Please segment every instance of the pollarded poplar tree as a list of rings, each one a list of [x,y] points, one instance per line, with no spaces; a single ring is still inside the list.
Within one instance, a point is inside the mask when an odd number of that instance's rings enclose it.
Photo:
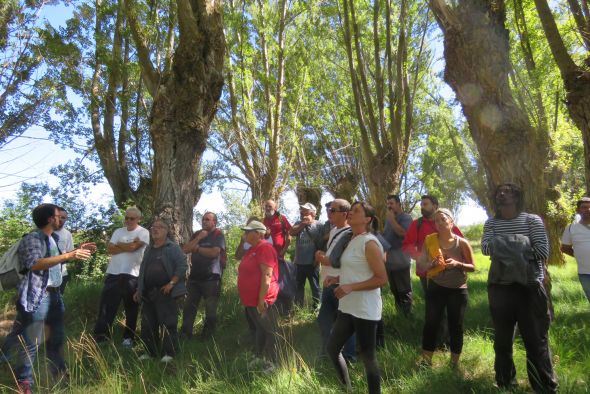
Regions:
[[[581,47],[569,50],[565,45],[550,8],[547,0],[534,0],[535,5],[550,49],[554,59],[560,71],[566,92],[565,104],[572,120],[581,132],[584,148],[585,179],[586,185],[586,193],[590,195],[590,64],[589,60],[590,50],[590,10],[586,0],[568,0],[568,6],[574,20],[580,39]],[[576,62],[570,52],[582,52],[585,57]]]
[[[251,207],[260,208],[265,200],[278,198],[285,189],[291,173],[299,135],[302,98],[308,78],[308,63],[303,24],[306,24],[307,11],[304,4],[285,0],[264,2],[260,0],[230,0],[227,5],[226,22],[228,55],[225,72],[227,83],[222,99],[222,108],[214,124],[210,146],[220,157],[217,168],[223,168],[227,174],[233,171],[228,164],[238,171],[233,179],[243,183],[251,190]]]
[[[521,185],[525,192],[525,206],[527,210],[542,215],[546,221],[553,251],[558,251],[558,235],[562,227],[560,218],[548,211],[548,202],[557,200],[558,194],[555,189],[561,175],[552,166],[550,159],[554,157],[548,130],[543,127],[534,127],[525,112],[514,98],[509,81],[509,74],[511,70],[509,39],[509,32],[505,25],[506,12],[504,1],[460,0],[451,5],[442,0],[431,0],[430,5],[444,34],[445,80],[454,90],[469,124],[470,131],[485,169],[490,198],[493,202],[493,193],[497,185],[506,182],[514,182]],[[560,253],[553,253],[552,261],[560,261]]]
[[[414,126],[415,104],[421,85],[422,72],[430,65],[431,53],[424,44],[430,23],[428,9],[418,2],[382,0],[373,1],[368,10],[358,8],[359,3],[353,0],[342,0],[341,18],[345,49],[347,54],[356,115],[360,133],[363,170],[369,193],[369,201],[383,218],[387,194],[397,190],[407,157],[410,140]]]
[[[86,81],[87,69],[81,69],[71,83],[74,90],[86,100],[91,118],[91,132],[85,135],[95,144],[98,161],[120,207],[133,202],[154,215],[164,216],[173,222],[172,233],[177,240],[186,240],[192,232],[193,210],[201,194],[199,175],[201,158],[206,146],[209,128],[215,114],[223,83],[223,65],[225,50],[221,3],[213,0],[172,0],[159,3],[147,3],[134,0],[96,0],[94,9],[85,4],[81,5],[62,33],[64,41],[80,44],[78,51],[85,54],[93,47],[91,80]],[[94,15],[94,29],[89,33],[89,15]]]

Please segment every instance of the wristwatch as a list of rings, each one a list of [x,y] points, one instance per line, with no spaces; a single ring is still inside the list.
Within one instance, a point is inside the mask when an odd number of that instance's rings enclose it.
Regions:
[[[177,283],[171,280],[169,283],[170,285],[174,287],[176,284]]]

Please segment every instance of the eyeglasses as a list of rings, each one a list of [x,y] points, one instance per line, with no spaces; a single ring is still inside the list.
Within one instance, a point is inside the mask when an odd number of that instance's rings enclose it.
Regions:
[[[125,216],[125,218],[123,219],[128,220],[136,220],[139,218],[137,217],[133,217]]]

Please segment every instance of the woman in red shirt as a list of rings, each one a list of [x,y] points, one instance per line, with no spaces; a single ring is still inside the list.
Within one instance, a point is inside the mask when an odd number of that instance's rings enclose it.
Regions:
[[[256,339],[255,352],[257,357],[266,359],[266,367],[272,369],[277,361],[276,339],[278,330],[277,318],[278,312],[275,303],[279,291],[278,278],[278,261],[276,252],[272,245],[264,239],[266,227],[258,221],[253,220],[241,229],[245,231],[245,239],[251,246],[243,256],[238,269],[238,289],[241,302],[245,307],[246,313],[254,324]]]

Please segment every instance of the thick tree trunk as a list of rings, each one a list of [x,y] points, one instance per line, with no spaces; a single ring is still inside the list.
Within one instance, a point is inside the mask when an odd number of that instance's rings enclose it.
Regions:
[[[371,161],[369,175],[367,178],[367,183],[369,187],[370,193],[368,197],[368,201],[375,209],[380,222],[381,228],[386,214],[387,208],[386,203],[387,195],[395,193],[399,190],[401,175],[401,164],[392,158],[391,159],[374,157]]]
[[[461,0],[453,7],[447,6],[443,0],[431,0],[431,6],[444,33],[445,79],[455,92],[470,126],[470,132],[476,144],[486,171],[490,200],[497,185],[506,182],[513,182],[523,187],[526,210],[543,216],[549,229],[554,261],[561,261],[562,257],[558,252],[559,239],[554,235],[555,219],[548,214],[548,201],[555,201],[558,195],[553,187],[558,176],[552,170],[549,160],[553,155],[547,130],[533,128],[524,112],[517,104],[510,89],[508,76],[511,69],[509,55],[509,33],[505,26],[505,10],[503,1]]]
[[[175,52],[172,70],[163,77],[159,85],[155,96],[150,118],[150,125],[154,154],[154,171],[153,178],[155,214],[170,219],[172,224],[171,234],[179,241],[186,241],[192,233],[193,209],[200,197],[199,178],[200,161],[206,145],[209,128],[216,111],[223,84],[224,38],[220,5],[203,1],[189,3],[183,0],[179,0],[179,10],[180,28],[179,45]]]
[[[296,189],[296,195],[300,206],[306,203],[312,203],[317,209],[316,218],[320,216],[322,210],[321,199],[322,192],[321,188],[317,187],[311,187],[299,185]]]

